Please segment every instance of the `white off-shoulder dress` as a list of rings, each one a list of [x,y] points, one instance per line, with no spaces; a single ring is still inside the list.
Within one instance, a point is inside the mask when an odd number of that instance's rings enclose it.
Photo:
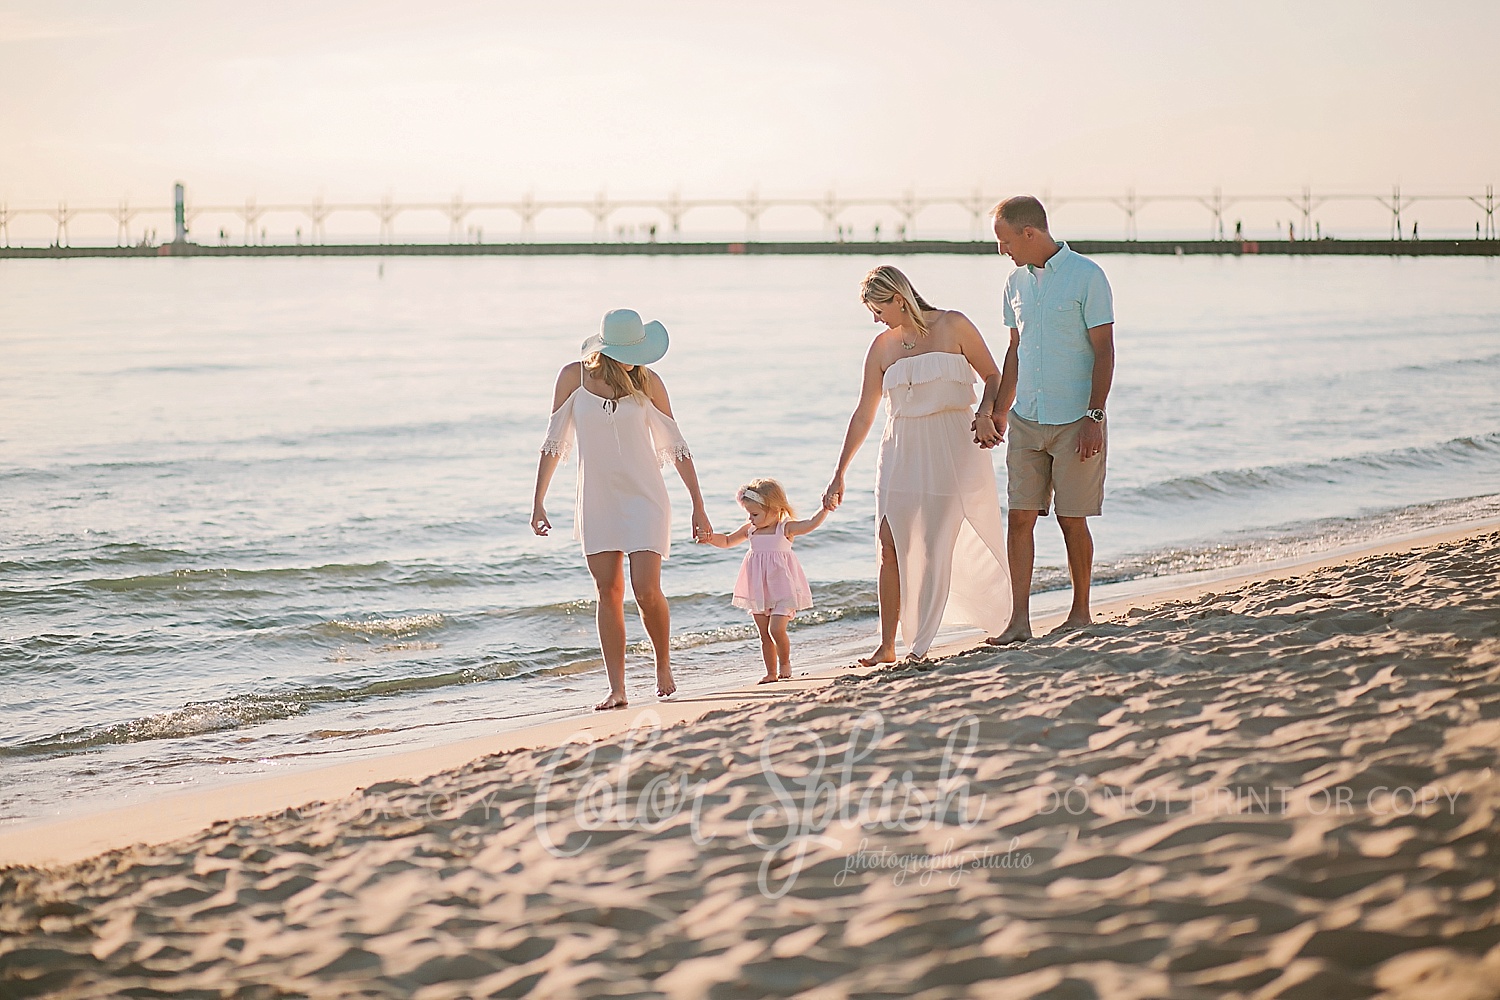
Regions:
[[[671,538],[671,511],[661,467],[692,455],[675,422],[648,400],[627,397],[617,400],[601,397],[580,386],[553,414],[541,451],[566,459],[576,439],[579,461],[574,537],[581,541],[584,553],[653,551],[668,558]]]
[[[974,444],[972,428],[975,372],[962,353],[930,352],[898,359],[884,374],[883,389],[888,417],[878,459],[876,493],[877,523],[888,521],[897,551],[901,588],[901,632],[909,652],[924,656],[943,621],[973,625],[995,635],[1008,623],[1011,598],[1001,507],[990,453]]]

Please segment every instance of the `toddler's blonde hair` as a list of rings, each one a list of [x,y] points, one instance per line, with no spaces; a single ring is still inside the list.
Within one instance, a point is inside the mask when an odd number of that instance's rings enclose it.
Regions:
[[[784,489],[777,480],[770,478],[757,478],[746,484],[738,490],[736,498],[742,505],[748,500],[758,504],[775,515],[778,521],[794,519],[796,514],[788,499]]]

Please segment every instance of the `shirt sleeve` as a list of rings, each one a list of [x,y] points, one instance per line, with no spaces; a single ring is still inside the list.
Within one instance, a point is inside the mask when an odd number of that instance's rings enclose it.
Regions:
[[[1012,293],[1015,271],[1012,276],[1008,277],[1003,290],[1002,307],[1003,319],[1007,328],[1015,329],[1020,327],[1012,305]]]
[[[565,461],[572,450],[575,438],[575,423],[573,413],[574,396],[570,396],[552,415],[541,450],[542,454],[557,455],[560,461]]]
[[[1103,270],[1096,265],[1091,268],[1086,283],[1082,302],[1084,322],[1087,329],[1114,322],[1112,291]]]
[[[652,402],[646,401],[645,406],[648,417],[648,421],[658,462],[662,466],[692,457],[689,447],[682,435],[675,420],[662,412]]]

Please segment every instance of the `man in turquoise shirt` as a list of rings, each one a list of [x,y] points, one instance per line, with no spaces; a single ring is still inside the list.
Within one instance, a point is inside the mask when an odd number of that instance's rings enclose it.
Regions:
[[[1030,639],[1029,600],[1034,560],[1035,521],[1054,504],[1066,547],[1074,600],[1063,629],[1090,625],[1089,590],[1094,546],[1086,518],[1101,514],[1106,460],[1105,405],[1112,381],[1114,364],[1112,293],[1100,266],[1052,238],[1043,206],[1032,196],[1017,196],[998,204],[992,214],[999,250],[1019,266],[1007,279],[1003,310],[1011,334],[998,394],[987,409],[983,400],[975,420],[976,439],[993,439],[987,420],[1007,443],[1008,501],[1008,555],[1013,597],[1012,621],[1001,635],[986,641],[1005,645]]]

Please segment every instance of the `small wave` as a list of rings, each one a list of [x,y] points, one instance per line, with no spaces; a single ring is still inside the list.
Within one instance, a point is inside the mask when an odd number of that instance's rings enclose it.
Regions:
[[[1116,559],[1096,562],[1092,578],[1095,585],[1276,562],[1451,525],[1500,517],[1500,495],[1485,495],[1387,509],[1355,517],[1334,517],[1286,523],[1278,526],[1235,533],[1220,539],[1127,555]],[[1057,590],[1071,586],[1065,567],[1037,566],[1033,582],[1033,592]]]
[[[321,705],[406,695],[424,691],[527,676],[565,673],[594,668],[600,665],[597,649],[549,648],[530,653],[525,660],[492,660],[439,674],[372,680],[344,687],[327,686],[293,689],[286,692],[241,694],[208,701],[190,703],[177,709],[111,725],[70,730],[10,747],[0,747],[0,758],[34,756],[63,752],[75,752],[102,746],[201,736],[296,717]]]
[[[361,620],[336,620],[326,623],[325,627],[331,631],[370,635],[400,637],[411,635],[417,632],[441,626],[446,620],[442,614],[430,613],[408,615],[391,618],[377,618]]]
[[[195,374],[254,371],[267,369],[272,366],[266,365],[216,363],[200,363],[195,364],[144,366],[118,369],[110,374],[114,376],[123,376],[143,374]]]
[[[1439,444],[1348,456],[1315,463],[1300,463],[1235,470],[1224,470],[1121,489],[1110,496],[1112,502],[1135,502],[1150,506],[1190,501],[1256,495],[1272,490],[1361,479],[1369,476],[1436,468],[1479,461],[1493,462],[1500,459],[1500,432],[1457,438]]]
[[[0,757],[25,756],[62,751],[77,751],[99,746],[197,736],[295,716],[307,711],[310,703],[294,694],[282,695],[239,695],[213,701],[190,703],[178,709],[104,727],[68,731],[9,748],[0,748]]]
[[[91,593],[144,594],[165,591],[213,600],[258,598],[318,587],[385,591],[404,588],[420,591],[480,588],[524,580],[528,582],[576,577],[576,569],[536,560],[524,565],[508,563],[461,567],[442,566],[420,561],[407,562],[335,563],[306,566],[275,566],[254,568],[190,565],[207,561],[205,556],[167,550],[147,550],[137,559],[106,551],[84,557],[0,561],[0,577],[43,577],[47,584],[33,589],[19,588],[15,592],[38,600],[50,598],[89,599]],[[179,563],[177,568],[118,576],[106,575],[111,568],[165,563]]]
[[[1489,356],[1450,359],[1423,364],[1407,365],[1394,370],[1398,373],[1404,374],[1422,372],[1446,372],[1500,366],[1500,352]]]

